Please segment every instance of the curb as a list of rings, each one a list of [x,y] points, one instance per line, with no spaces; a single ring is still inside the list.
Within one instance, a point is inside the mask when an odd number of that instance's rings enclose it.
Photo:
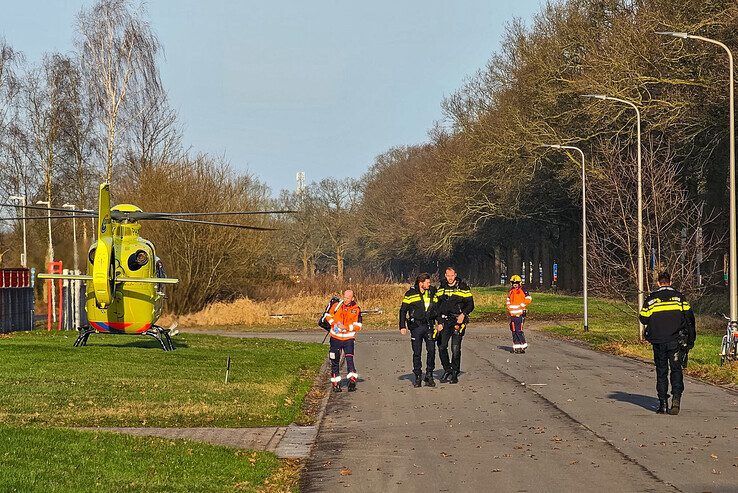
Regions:
[[[275,454],[281,458],[289,458],[306,459],[311,455],[326,412],[328,401],[331,393],[328,389],[329,377],[328,379],[329,361],[327,357],[318,373],[314,382],[314,387],[322,387],[326,388],[325,396],[321,398],[319,409],[315,420],[315,424],[306,426],[300,426],[293,424],[289,425],[285,433],[281,438],[275,450]]]

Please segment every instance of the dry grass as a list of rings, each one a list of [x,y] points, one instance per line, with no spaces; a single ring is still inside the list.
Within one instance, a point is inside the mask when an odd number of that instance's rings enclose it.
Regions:
[[[324,294],[315,293],[312,289],[300,289],[296,286],[290,291],[281,286],[276,288],[270,299],[258,300],[243,298],[230,302],[220,302],[212,304],[201,311],[179,317],[177,321],[180,325],[188,327],[197,326],[205,327],[210,326],[294,327],[314,327],[331,294],[338,294],[338,290]],[[353,286],[349,285],[355,292],[358,302],[364,311],[378,311],[382,313],[368,313],[364,321],[365,325],[373,327],[395,327],[397,313],[402,297],[408,286],[404,284],[376,284],[364,285],[358,284]],[[161,324],[166,325],[175,320],[172,316],[162,318]]]

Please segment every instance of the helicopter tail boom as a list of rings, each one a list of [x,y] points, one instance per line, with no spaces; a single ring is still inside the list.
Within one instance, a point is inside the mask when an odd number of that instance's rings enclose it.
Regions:
[[[40,279],[56,279],[77,280],[88,281],[92,280],[92,276],[88,275],[61,274],[51,274],[41,273],[36,276]]]
[[[117,277],[115,280],[116,283],[133,283],[137,282],[141,283],[160,284],[175,284],[179,282],[179,280],[175,278],[141,278]],[[90,281],[94,278],[90,275],[58,274],[46,274],[42,273],[37,276],[40,279],[58,279],[73,280]]]
[[[124,277],[120,276],[115,278],[115,283],[137,283],[135,282],[143,283],[166,284],[175,284],[179,282],[179,280],[175,278],[136,278]]]

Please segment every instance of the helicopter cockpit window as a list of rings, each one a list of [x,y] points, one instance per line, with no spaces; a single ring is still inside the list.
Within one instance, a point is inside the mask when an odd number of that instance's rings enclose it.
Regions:
[[[147,252],[143,250],[138,250],[130,255],[128,259],[128,266],[129,270],[134,271],[138,270],[142,267],[147,264],[149,260],[149,256]]]
[[[88,256],[90,264],[94,264],[95,255],[96,251],[96,247],[92,247],[94,248],[91,248],[88,254]]]

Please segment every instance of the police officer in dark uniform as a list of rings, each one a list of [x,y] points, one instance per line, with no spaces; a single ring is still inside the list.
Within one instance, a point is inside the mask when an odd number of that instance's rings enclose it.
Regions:
[[[439,355],[445,372],[440,380],[442,383],[449,382],[453,384],[458,383],[458,376],[460,372],[461,350],[462,339],[469,319],[469,315],[474,309],[473,297],[468,285],[458,277],[454,268],[450,266],[445,269],[445,279],[441,283],[437,294],[438,298],[438,307],[440,330],[437,336]],[[450,341],[451,347],[451,360],[449,360],[448,347]]]
[[[669,272],[661,272],[658,277],[658,288],[647,297],[640,312],[640,320],[645,326],[645,338],[652,344],[657,378],[657,393],[659,401],[658,413],[675,415],[679,413],[684,384],[683,379],[683,363],[686,359],[686,354],[694,345],[696,334],[694,313],[683,295],[671,286],[671,278]],[[671,409],[668,405],[669,378],[671,380],[672,398]]]
[[[417,278],[415,285],[405,293],[399,312],[399,324],[401,334],[406,335],[409,328],[413,353],[413,372],[415,376],[414,387],[421,387],[421,381],[425,381],[426,386],[435,387],[435,382],[433,376],[435,365],[435,321],[437,314],[437,304],[436,289],[431,287],[430,274],[422,273]],[[422,378],[422,345],[425,341],[427,355],[425,379]]]

